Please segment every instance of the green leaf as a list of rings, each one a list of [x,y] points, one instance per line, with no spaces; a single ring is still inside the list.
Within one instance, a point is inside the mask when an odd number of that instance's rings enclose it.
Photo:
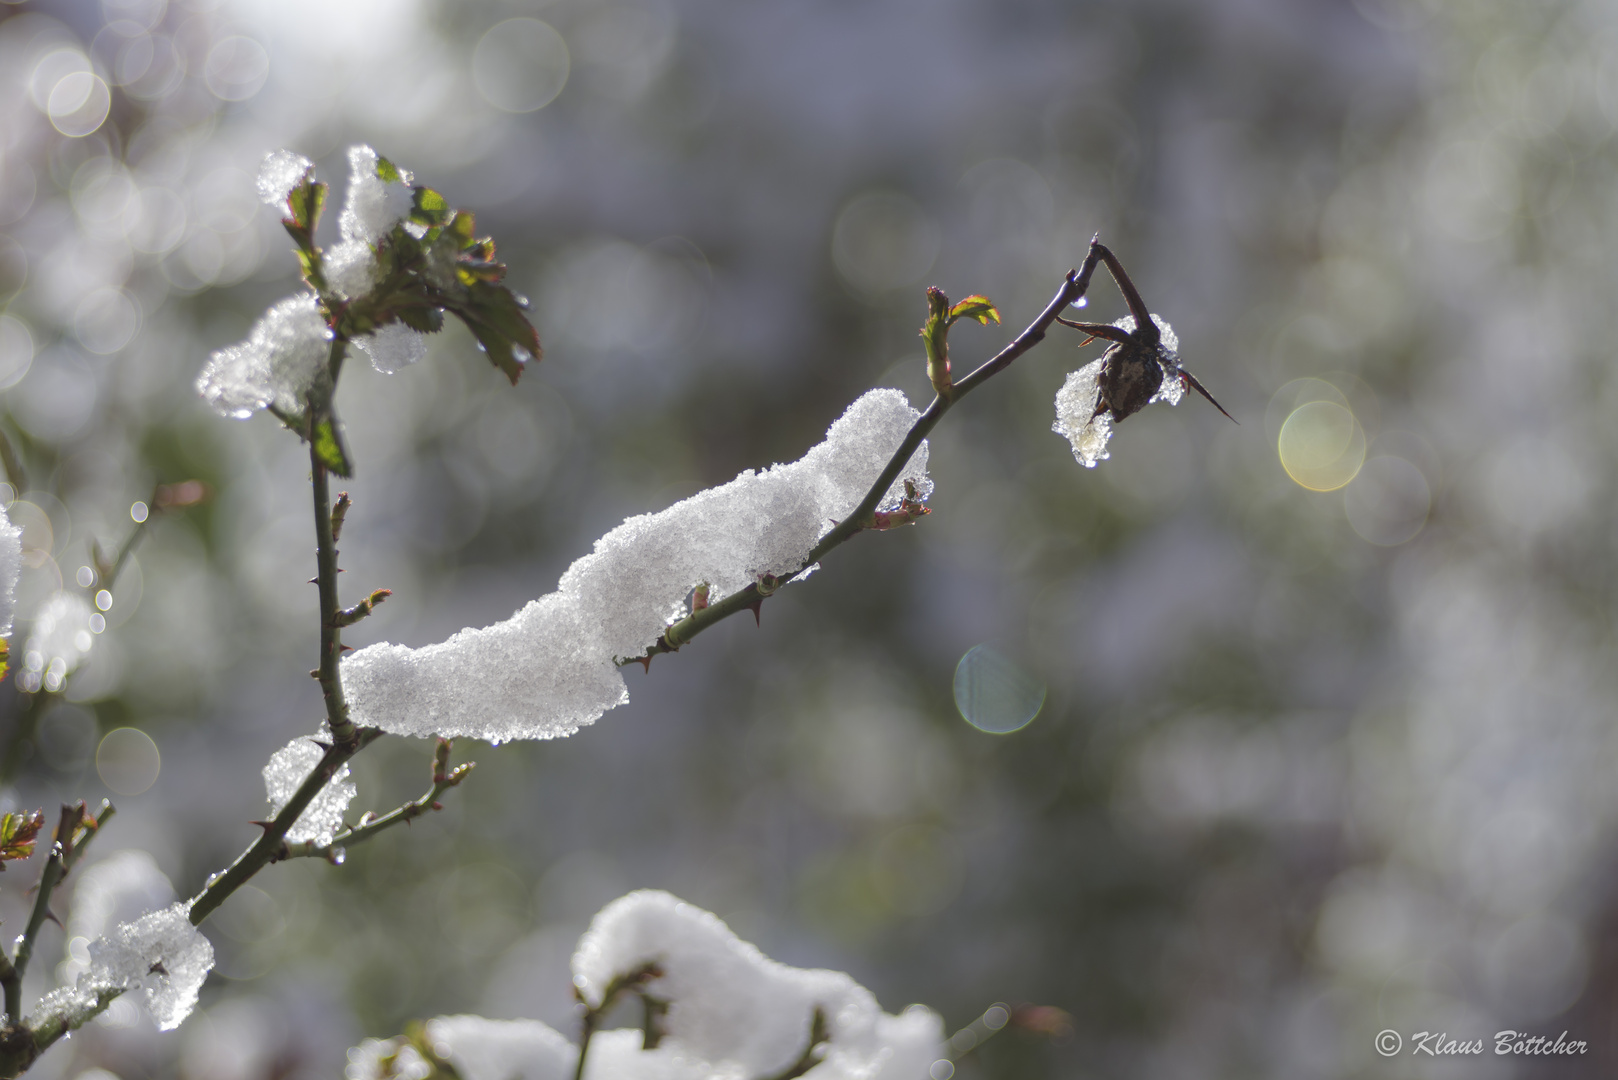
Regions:
[[[429,188],[419,187],[414,188],[413,209],[410,216],[413,221],[430,226],[440,226],[450,219],[453,212],[441,194]]]
[[[313,181],[313,168],[305,172],[303,180],[292,188],[288,198],[288,207],[291,212],[290,221],[308,236],[312,236],[318,224],[328,192],[328,184]]]
[[[508,288],[476,280],[467,288],[467,301],[450,307],[454,314],[462,320],[484,348],[492,362],[516,385],[526,363],[539,361],[542,353],[537,333],[525,316],[523,307]]]
[[[33,854],[38,834],[44,823],[43,810],[37,810],[30,813],[7,813],[0,817],[0,870],[5,861],[25,859]]]
[[[949,309],[949,315],[952,321],[963,317],[973,319],[984,325],[988,325],[991,321],[998,324],[1000,320],[1000,314],[995,306],[986,296],[972,295],[958,302]]]
[[[305,281],[318,293],[325,292],[325,280],[323,274],[321,254],[319,250],[312,247],[299,247],[296,253]]]
[[[442,329],[444,320],[443,309],[434,307],[402,307],[397,312],[399,320],[412,329],[422,333],[436,333]]]
[[[316,423],[313,435],[313,444],[315,452],[327,469],[339,476],[350,479],[353,474],[349,456],[338,425],[334,416],[327,414]]]
[[[379,155],[377,160],[376,175],[385,182],[391,183],[403,181],[400,171],[388,158]]]

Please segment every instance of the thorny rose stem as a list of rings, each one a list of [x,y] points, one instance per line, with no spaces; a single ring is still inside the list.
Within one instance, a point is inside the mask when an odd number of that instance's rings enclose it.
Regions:
[[[309,407],[311,476],[317,552],[316,582],[319,592],[321,653],[315,674],[321,684],[332,740],[318,764],[272,821],[260,823],[264,833],[225,871],[211,879],[193,901],[188,918],[196,926],[266,865],[290,854],[283,838],[309,804],[347,761],[382,734],[378,729],[357,727],[348,718],[338,666],[342,647],[338,612],[337,557],[327,468],[319,456],[313,435],[316,421],[324,410],[311,400]],[[338,337],[333,342],[329,367],[333,386],[347,344]]]
[[[1064,309],[1085,295],[1096,266],[1103,260],[1114,262],[1111,252],[1095,239],[1079,272],[1070,271],[1054,298],[1034,321],[999,353],[953,386],[949,396],[938,395],[916,421],[857,507],[821,539],[796,570],[779,578],[753,584],[693,612],[670,626],[663,636],[642,655],[622,661],[649,664],[651,657],[676,650],[713,624],[744,610],[757,611],[763,599],[773,594],[780,580],[790,579],[871,524],[873,513],[919,446],[950,407],[1040,342]]]
[[[339,605],[337,552],[329,485],[329,472],[317,450],[316,422],[329,414],[329,408],[311,400],[308,411],[311,472],[314,506],[314,520],[317,542],[317,585],[319,592],[320,624],[320,652],[318,674],[334,744],[342,747],[356,743],[358,736],[349,718],[339,671],[339,663],[342,650]],[[333,394],[347,344],[340,336],[333,339],[328,369]]]
[[[265,865],[293,855],[317,854],[315,850],[293,852],[283,837],[308,805],[347,761],[382,734],[378,729],[354,726],[348,718],[338,669],[341,647],[338,614],[336,550],[332,535],[329,484],[326,469],[310,445],[317,544],[318,584],[321,596],[321,663],[319,675],[334,739],[321,760],[272,822],[262,823],[264,832],[229,868],[212,879],[191,903],[190,920],[196,926]],[[1064,309],[1085,295],[1097,264],[1112,260],[1110,251],[1094,239],[1080,271],[1068,273],[1056,295],[1036,319],[996,355],[953,386],[950,399],[937,398],[917,420],[856,509],[822,538],[798,570],[814,563],[871,523],[873,512],[917,448],[949,407],[1039,343]],[[767,590],[753,584],[676,622],[641,659],[648,661],[655,654],[673,651],[709,626],[740,611],[754,608],[775,589],[773,582]],[[343,341],[333,341],[333,375],[341,360]],[[373,835],[384,819],[378,819],[354,840]],[[389,815],[388,824],[405,819],[402,808]]]

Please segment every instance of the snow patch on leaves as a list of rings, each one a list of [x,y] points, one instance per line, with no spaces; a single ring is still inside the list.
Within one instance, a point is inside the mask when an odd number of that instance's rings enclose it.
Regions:
[[[313,166],[309,159],[286,149],[280,149],[265,156],[257,181],[257,190],[262,202],[284,212],[288,209],[288,199],[291,192]]]
[[[399,170],[399,181],[385,181],[378,175],[379,156],[370,146],[362,144],[349,148],[350,178],[344,207],[338,220],[343,239],[374,245],[410,212],[412,198],[410,183],[412,176],[408,171]]]
[[[375,369],[385,374],[393,374],[425,357],[427,350],[426,336],[406,326],[401,322],[391,322],[380,327],[369,334],[358,336],[352,342],[368,354]]]
[[[257,411],[273,405],[284,414],[295,415],[303,412],[308,394],[325,367],[330,348],[331,333],[314,295],[306,293],[287,298],[274,305],[255,323],[246,341],[214,352],[196,383],[197,392],[221,415],[244,420]]]

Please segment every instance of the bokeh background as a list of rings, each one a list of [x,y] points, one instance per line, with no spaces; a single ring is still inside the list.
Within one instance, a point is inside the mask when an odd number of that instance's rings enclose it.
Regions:
[[[127,1004],[44,1058],[39,1076],[334,1077],[351,1043],[442,1012],[539,1017],[570,1030],[567,956],[591,913],[629,888],[658,885],[717,912],[776,959],[851,971],[891,1010],[926,1001],[955,1029],[998,999],[1064,1008],[1073,1030],[1057,1041],[1009,1030],[960,1064],[960,1077],[1597,1077],[1618,1061],[1613,510],[1618,25],[1600,0],[1021,0],[788,4],[679,0],[9,1],[0,7],[0,424],[27,469],[9,513],[26,531],[15,657],[58,590],[74,595],[92,543],[117,544],[156,482],[202,479],[213,500],[151,520],[87,655],[66,678],[0,689],[6,808],[113,795],[121,814],[92,853],[149,904],[192,893],[251,840],[269,753],[319,721],[306,456],[270,419],[220,420],[191,391],[202,363],[296,285],[289,243],[252,188],[263,154],[284,145],[315,158],[340,198],[348,144],[366,141],[479,215],[533,306],[547,356],[512,390],[455,326],[419,366],[389,377],[352,362],[339,399],[359,467],[342,551],[348,602],[381,586],[395,595],[347,639],[421,644],[510,615],[618,521],[805,450],[865,388],[896,384],[923,405],[922,287],[992,296],[1009,326],[955,330],[957,367],[986,356],[1037,312],[1101,231],[1238,427],[1197,399],[1131,417],[1093,472],[1048,427],[1061,378],[1096,354],[1057,334],[949,416],[933,438],[934,513],[918,527],[850,542],[814,578],[629,678],[633,702],[559,743],[457,747],[480,767],[439,813],[326,864],[273,866],[205,926],[221,958],[197,1015],[166,1037]],[[1488,1039],[1503,1027],[1587,1040],[1582,1060],[1380,1058],[1372,1041],[1380,1029]],[[358,759],[355,811],[393,806],[426,787],[430,745],[389,739]],[[106,916],[85,893],[44,936],[29,992],[44,990]],[[19,927],[33,866],[12,866],[0,914]],[[1088,316],[1122,315],[1116,291],[1098,281]],[[1015,732],[1007,710],[1035,687],[1039,715]]]

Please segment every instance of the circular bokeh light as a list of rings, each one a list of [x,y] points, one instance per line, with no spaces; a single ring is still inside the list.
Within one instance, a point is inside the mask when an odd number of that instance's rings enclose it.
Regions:
[[[1284,469],[1297,484],[1314,491],[1332,491],[1342,488],[1355,478],[1364,462],[1366,451],[1365,434],[1349,408],[1335,402],[1318,400],[1306,403],[1293,410],[1281,428],[1278,440],[1278,453]]]
[[[96,751],[96,769],[103,782],[114,793],[125,796],[136,796],[148,790],[157,780],[161,766],[161,756],[155,743],[146,733],[134,728],[125,727],[113,730],[103,737]]]
[[[562,91],[569,77],[570,57],[567,44],[555,29],[541,20],[530,18],[514,18],[499,23],[486,32],[475,47],[472,62],[473,80],[480,94],[495,107],[510,113],[533,112],[551,103]]]
[[[987,733],[1004,734],[1021,729],[1037,716],[1046,698],[1045,684],[987,645],[978,645],[967,652],[958,663],[954,678],[954,698],[961,715],[971,725]]]

